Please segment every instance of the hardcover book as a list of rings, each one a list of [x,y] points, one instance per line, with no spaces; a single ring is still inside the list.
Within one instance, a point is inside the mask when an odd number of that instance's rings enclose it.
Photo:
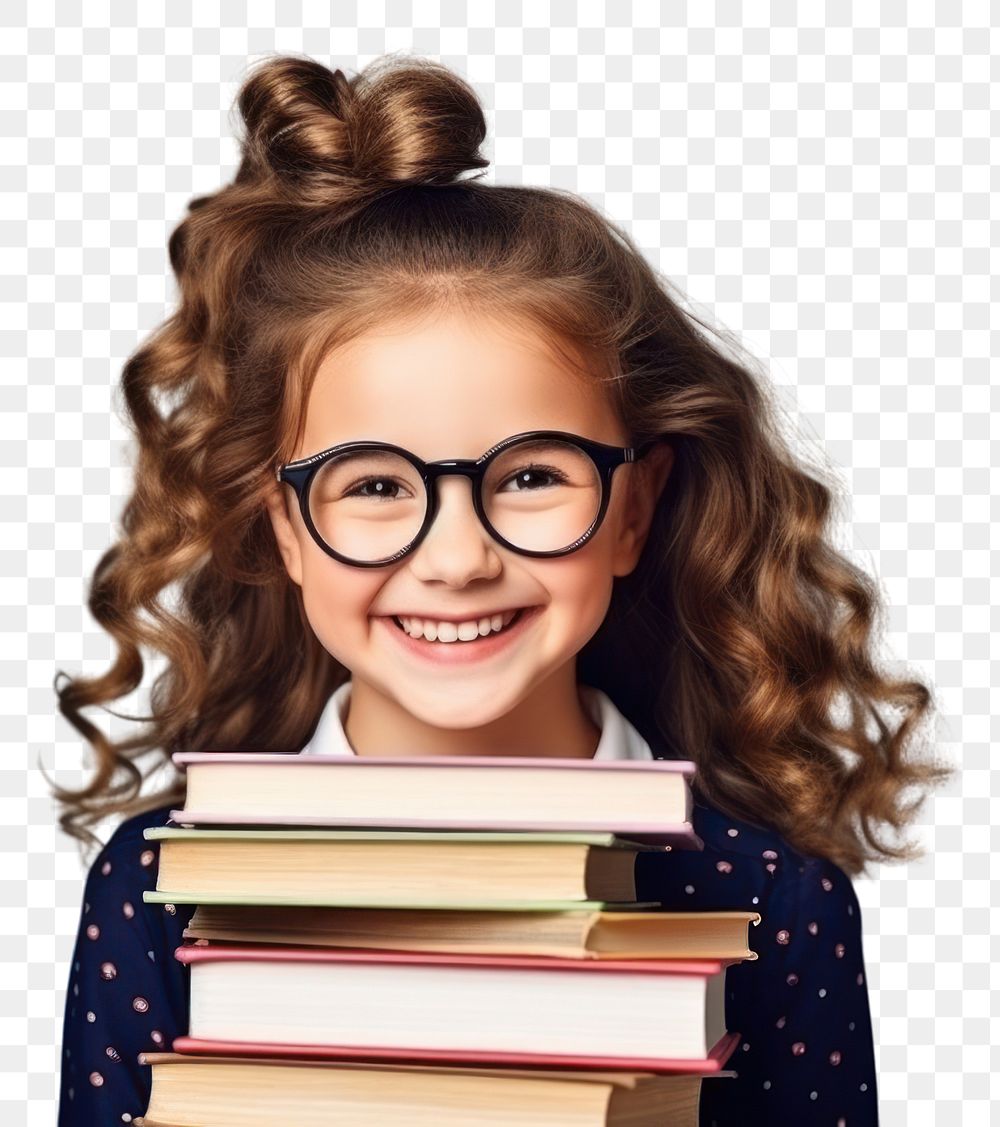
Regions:
[[[146,828],[144,838],[161,843],[156,891],[174,902],[233,902],[247,898],[274,903],[363,905],[393,903],[411,906],[442,904],[496,903],[635,901],[635,858],[638,852],[661,851],[666,847],[637,844],[609,834],[420,831],[191,829],[166,826]]]
[[[589,961],[513,956],[208,944],[179,946],[174,955],[191,968],[190,1037],[175,1040],[176,1051],[195,1052],[206,1042],[229,1042],[226,1052],[339,1056],[351,1052],[375,1059],[433,1059],[434,1053],[463,1061],[572,1063],[618,1061],[620,1067],[654,1071],[709,1070],[736,1034],[725,1031],[725,967],[738,960],[623,960]]]
[[[226,905],[199,903],[182,935],[194,942],[239,942],[259,944],[306,945],[493,954],[522,954],[599,960],[629,958],[734,958],[753,961],[758,955],[748,945],[748,925],[759,925],[761,917],[757,911],[647,911],[637,904],[628,910],[525,910],[492,911],[455,909],[345,908],[290,906]]]
[[[691,825],[693,799],[688,780],[695,773],[695,763],[686,760],[606,761],[536,757],[430,757],[369,758],[319,754],[198,752],[173,754],[173,763],[186,774],[185,806],[170,813],[177,825],[275,824],[422,829],[468,829],[608,832],[633,840],[697,849],[704,847]]]
[[[697,1127],[699,1098],[703,1076],[695,1073],[666,1075],[637,1072],[461,1067],[340,1061],[277,1060],[154,1052],[143,1054],[143,1061],[152,1067],[152,1090],[148,1113],[135,1127],[288,1127],[325,1127],[340,1123],[356,1127],[535,1127],[541,1124],[564,1127]],[[735,1076],[735,1072],[715,1072],[713,1079]]]

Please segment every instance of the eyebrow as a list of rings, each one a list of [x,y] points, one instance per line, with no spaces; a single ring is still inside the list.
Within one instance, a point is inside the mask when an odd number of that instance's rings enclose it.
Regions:
[[[529,438],[536,434],[553,434],[562,435],[568,438],[603,445],[610,445],[574,432],[552,427],[539,427],[521,431],[516,431],[496,441],[475,457],[470,459],[425,459],[401,443],[386,439],[368,438],[359,438],[345,439],[326,446],[314,454],[291,460],[285,465],[299,467],[307,465],[323,457],[336,448],[356,443],[369,443],[374,445],[395,447],[404,450],[425,464],[431,464],[436,461],[479,461],[515,437]]]

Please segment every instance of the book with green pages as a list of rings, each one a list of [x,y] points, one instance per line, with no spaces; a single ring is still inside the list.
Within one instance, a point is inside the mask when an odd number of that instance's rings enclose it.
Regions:
[[[156,890],[143,893],[146,901],[163,903],[280,904],[415,908],[604,909],[617,904],[636,904],[635,857],[641,852],[666,852],[670,846],[641,844],[607,833],[297,829],[195,829],[165,826],[146,828],[144,838],[159,841],[160,855]]]

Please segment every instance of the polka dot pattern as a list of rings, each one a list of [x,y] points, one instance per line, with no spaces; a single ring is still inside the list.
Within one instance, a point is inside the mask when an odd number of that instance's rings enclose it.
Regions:
[[[642,854],[635,865],[638,899],[658,901],[669,911],[748,909],[761,913],[761,925],[749,928],[749,944],[759,958],[729,967],[725,982],[726,1025],[741,1038],[724,1067],[737,1076],[706,1079],[702,1092],[698,1127],[751,1127],[756,1124],[878,1126],[874,1049],[861,939],[860,909],[850,879],[832,862],[798,855],[780,836],[723,814],[695,800],[692,819],[705,850]],[[71,962],[64,1027],[58,1127],[78,1127],[131,1122],[147,1110],[151,1069],[140,1060],[143,1052],[167,1051],[188,1025],[188,969],[172,956],[194,909],[191,905],[156,905],[143,902],[142,891],[156,887],[157,853],[141,835],[145,827],[167,824],[169,810],[161,807],[124,822],[94,861],[86,882],[78,936]]]
[[[703,1085],[699,1115],[700,1127],[747,1127],[783,1123],[832,1127],[840,1121],[853,1127],[873,1127],[879,1123],[873,1035],[863,958],[860,910],[851,880],[840,868],[825,859],[802,856],[779,835],[721,813],[695,799],[692,824],[704,843],[704,850],[640,855],[636,865],[637,891],[641,900],[659,901],[668,911],[750,909],[761,913],[761,924],[749,927],[748,942],[759,958],[734,965],[725,972],[726,1028],[739,1033],[741,1039],[723,1067],[737,1076],[706,1079]]]
[[[77,941],[71,962],[64,1022],[58,1127],[96,1127],[133,1122],[145,1113],[148,1102],[151,1068],[138,1059],[143,1051],[169,1051],[174,1037],[188,1030],[188,970],[173,957],[194,907],[176,905],[172,914],[142,900],[142,892],[155,888],[158,854],[142,836],[143,828],[167,823],[166,807],[124,822],[97,856],[88,873]]]

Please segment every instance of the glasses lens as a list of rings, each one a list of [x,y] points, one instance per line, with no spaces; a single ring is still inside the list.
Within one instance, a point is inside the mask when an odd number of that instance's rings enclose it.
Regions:
[[[530,439],[507,448],[492,461],[483,480],[483,502],[487,519],[499,535],[517,548],[546,552],[560,551],[579,539],[596,520],[601,502],[601,481],[595,464],[583,450],[570,442]],[[328,460],[317,471],[309,491],[310,516],[320,536],[333,550],[351,560],[367,563],[388,559],[406,547],[417,535],[425,517],[428,501],[423,481],[410,461],[389,451],[354,450]]]
[[[393,452],[363,449],[347,452],[324,463],[314,477],[309,494],[310,515],[322,539],[335,551],[351,559],[367,563],[388,558],[404,548],[418,533],[426,512],[427,500],[423,480],[409,461]]]
[[[529,439],[505,449],[490,465],[483,483],[483,502],[488,519],[499,534],[516,547],[538,551],[557,551],[567,547],[586,532],[597,517],[601,500],[601,483],[597,467],[584,451],[572,443],[548,439]]]

